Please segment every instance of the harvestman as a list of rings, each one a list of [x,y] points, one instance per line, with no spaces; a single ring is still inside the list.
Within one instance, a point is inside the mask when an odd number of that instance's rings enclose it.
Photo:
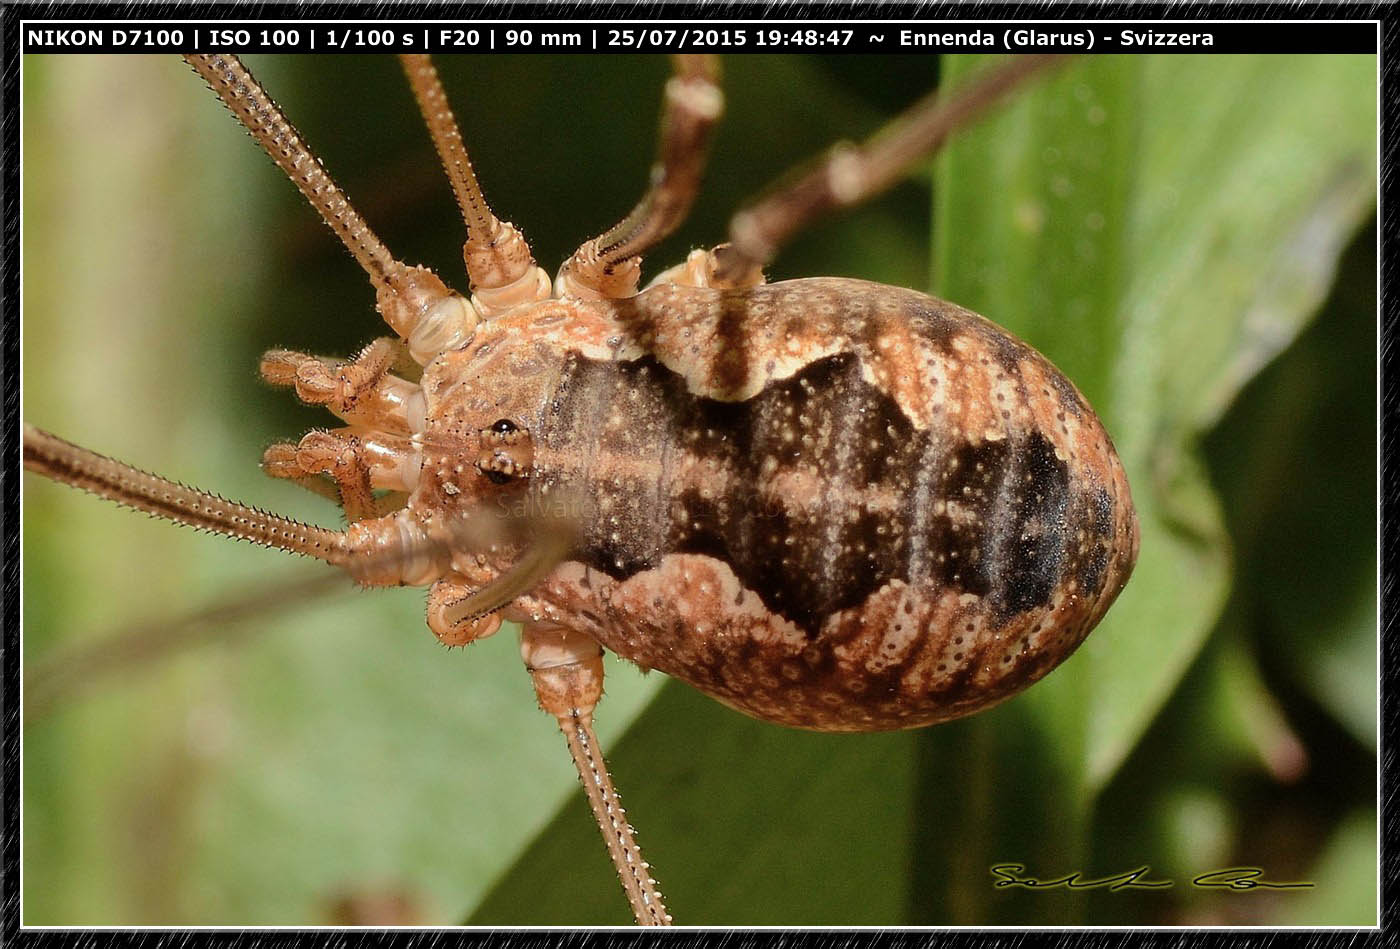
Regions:
[[[621,808],[591,724],[602,689],[601,643],[640,665],[664,670],[757,717],[829,731],[910,727],[971,713],[1032,683],[1071,652],[1108,608],[1133,567],[1138,533],[1120,463],[1088,404],[1040,355],[969,312],[910,292],[830,278],[766,285],[761,269],[790,237],[817,216],[880,192],[949,134],[1058,58],[1021,56],[967,84],[954,98],[928,97],[862,147],[841,147],[732,220],[729,244],[693,253],[638,294],[641,256],[679,226],[697,193],[710,131],[723,106],[713,57],[675,56],[651,186],[621,223],[581,245],[551,280],[513,224],[499,220],[484,200],[435,70],[425,55],[400,57],[466,222],[470,300],[450,291],[431,271],[396,260],[357,214],[281,112],[234,56],[191,54],[187,59],[311,203],[370,277],[379,311],[396,335],[375,340],[348,363],[284,350],[263,356],[263,378],[331,411],[348,424],[267,449],[264,470],[340,501],[351,525],[338,532],[284,519],[139,471],[25,425],[25,465],[47,476],[170,520],[342,565],[364,585],[429,585],[428,625],[445,644],[462,645],[497,631],[504,616],[522,623],[522,653],[542,708],[556,716],[637,922],[671,922]],[[895,651],[936,647],[967,672],[927,662],[923,695],[897,695]],[[787,536],[757,534],[748,507],[767,477],[793,528]],[[920,384],[955,371],[959,420],[940,430]],[[779,454],[735,453],[734,444],[769,438],[815,446],[784,469]],[[835,491],[846,468],[863,471],[863,521]],[[845,578],[854,570],[885,578],[852,602]],[[647,553],[636,544],[669,511],[675,524]],[[947,465],[941,485],[894,477],[925,478],[932,457]],[[861,671],[834,668],[841,649],[860,653]],[[655,475],[650,457],[674,448],[679,459]],[[788,317],[787,351],[764,324]],[[861,427],[870,418],[890,435],[885,447]],[[700,484],[740,485],[716,500]],[[929,504],[888,509],[911,491]],[[923,353],[911,377],[896,360]],[[933,529],[947,542],[940,548],[923,539]],[[928,356],[925,336],[947,351]],[[900,581],[884,561],[899,558]]]

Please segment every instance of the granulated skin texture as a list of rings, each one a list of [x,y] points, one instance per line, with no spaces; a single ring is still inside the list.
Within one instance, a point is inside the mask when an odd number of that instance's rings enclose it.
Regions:
[[[730,292],[664,286],[613,304],[563,304],[520,315],[426,375],[431,435],[444,445],[503,416],[531,432],[535,459],[527,490],[534,505],[565,496],[579,504],[577,551],[508,616],[574,627],[643,667],[663,670],[756,717],[804,728],[865,731],[923,725],[971,713],[1027,687],[1068,656],[1100,619],[1129,577],[1138,549],[1137,524],[1122,466],[1097,417],[1071,383],[1035,351],[977,315],[918,293],[851,280],[820,278]],[[413,505],[482,490],[477,473],[429,463]],[[500,380],[510,393],[466,402],[450,379],[471,379],[478,394],[484,377]]]

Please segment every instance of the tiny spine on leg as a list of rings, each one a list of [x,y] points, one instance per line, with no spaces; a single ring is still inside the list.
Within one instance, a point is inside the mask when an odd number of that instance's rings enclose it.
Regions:
[[[603,679],[602,648],[588,636],[561,627],[526,624],[522,630],[521,651],[542,709],[557,718],[603,838],[639,925],[665,926],[671,923],[658,887],[625,816],[592,727],[592,712],[601,696]]]

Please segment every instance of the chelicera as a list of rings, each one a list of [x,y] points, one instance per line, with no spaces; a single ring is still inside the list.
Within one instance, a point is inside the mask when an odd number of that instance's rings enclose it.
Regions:
[[[1137,530],[1126,479],[1106,432],[1072,384],[1035,352],[979,316],[914,292],[835,277],[767,284],[761,270],[791,234],[825,209],[856,202],[887,184],[959,123],[1047,64],[1028,56],[987,74],[949,103],[926,102],[868,149],[840,149],[792,184],[735,216],[729,244],[696,252],[640,289],[640,256],[672,230],[695,198],[709,131],[723,108],[714,62],[706,57],[676,57],[652,187],[624,221],[581,246],[552,277],[536,263],[519,229],[495,216],[482,195],[434,70],[424,56],[402,60],[462,209],[471,298],[454,293],[430,271],[398,261],[374,236],[251,75],[230,55],[187,57],[339,236],[370,277],[391,336],[373,341],[348,363],[281,349],[265,354],[261,374],[347,423],[267,450],[265,470],[320,491],[330,481],[351,525],[337,532],[278,518],[146,475],[26,426],[27,467],[153,514],[342,565],[365,585],[428,585],[428,624],[442,642],[458,646],[495,633],[505,618],[522,624],[522,652],[542,707],[558,719],[638,923],[670,922],[604,767],[590,718],[602,688],[602,648],[674,676],[753,716],[798,727],[845,732],[914,727],[972,713],[1027,687],[1068,655],[1096,624],[1126,582],[1137,553]]]

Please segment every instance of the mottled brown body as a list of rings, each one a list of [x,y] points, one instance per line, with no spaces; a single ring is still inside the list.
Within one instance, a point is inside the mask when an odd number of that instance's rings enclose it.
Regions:
[[[1038,353],[976,314],[917,293],[853,280],[822,278],[728,291],[660,285],[622,302],[550,301],[501,316],[463,350],[445,354],[424,373],[428,415],[423,473],[408,510],[429,515],[484,500],[527,512],[559,507],[580,529],[571,557],[506,614],[580,630],[625,658],[672,675],[755,717],[813,729],[861,731],[926,725],[983,709],[1034,682],[1069,655],[1099,620],[1129,577],[1139,545],[1136,521],[1123,469],[1101,423],[1073,385]],[[500,420],[530,432],[534,463],[529,475],[501,485],[473,465],[483,433]],[[507,564],[458,555],[455,566],[470,583],[485,583]]]

